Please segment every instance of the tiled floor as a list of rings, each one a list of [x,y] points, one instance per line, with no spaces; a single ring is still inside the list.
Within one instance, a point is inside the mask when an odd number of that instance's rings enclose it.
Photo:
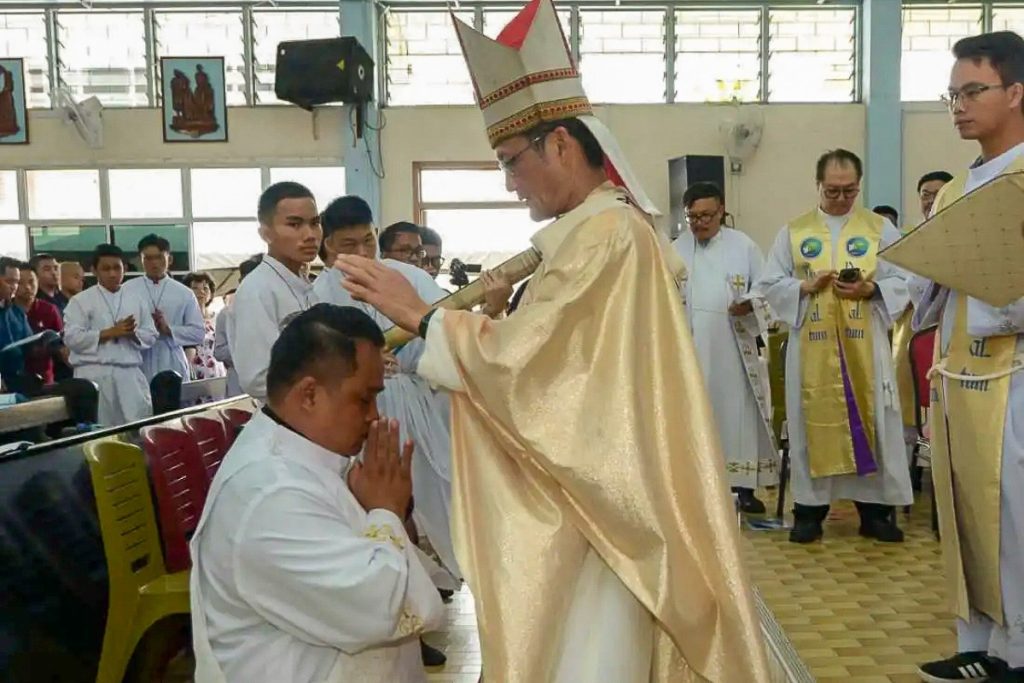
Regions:
[[[789,544],[786,531],[744,531],[749,570],[763,597],[805,663],[819,682],[894,683],[917,683],[916,664],[951,654],[956,646],[952,615],[947,611],[939,545],[931,531],[927,497],[915,506],[909,518],[900,512],[900,524],[906,533],[905,544],[883,544],[857,536],[858,518],[852,503],[834,505],[822,542],[809,545]]]
[[[946,611],[939,545],[931,532],[927,498],[916,506],[909,518],[900,512],[900,523],[907,535],[905,544],[881,544],[857,536],[858,518],[852,504],[844,503],[835,506],[827,524],[824,541],[807,546],[789,544],[786,531],[744,531],[745,549],[750,572],[770,609],[819,683],[917,683],[916,664],[952,653],[955,643],[952,616]],[[432,683],[476,683],[481,666],[471,595],[464,589],[449,606],[449,627],[444,633],[430,634],[426,640],[448,652],[447,666],[428,675]]]

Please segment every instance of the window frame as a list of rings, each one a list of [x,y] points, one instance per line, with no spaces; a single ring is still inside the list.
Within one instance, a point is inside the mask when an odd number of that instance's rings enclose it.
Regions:
[[[119,163],[99,165],[77,164],[20,166],[16,168],[4,168],[0,170],[15,170],[18,201],[18,216],[10,219],[0,219],[0,225],[23,226],[28,257],[32,256],[31,229],[39,227],[56,227],[101,226],[105,228],[107,242],[111,240],[115,228],[119,226],[146,226],[185,225],[188,229],[188,264],[177,264],[171,271],[176,274],[185,274],[195,267],[197,256],[194,251],[195,239],[195,224],[251,222],[255,227],[256,219],[255,205],[251,215],[198,217],[192,215],[190,170],[214,168],[256,168],[260,170],[261,190],[270,185],[271,168],[344,168],[343,160],[272,159],[257,163],[211,163],[189,164],[178,162],[162,165],[154,163]],[[28,214],[28,172],[46,170],[89,170],[99,172],[100,218],[31,219]],[[110,170],[148,170],[178,170],[182,193],[181,215],[144,218],[115,218],[111,217],[109,174]]]

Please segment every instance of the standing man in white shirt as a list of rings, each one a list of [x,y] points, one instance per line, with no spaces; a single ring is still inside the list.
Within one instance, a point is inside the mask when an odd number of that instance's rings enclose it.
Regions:
[[[225,365],[227,373],[227,385],[226,396],[231,397],[243,394],[230,352],[228,337],[228,330],[233,318],[233,306],[236,290],[232,290],[224,295],[225,306],[218,315],[215,322],[214,358]],[[257,254],[238,265],[239,283],[261,263],[264,254]]]
[[[64,341],[70,352],[69,362],[74,369],[74,377],[92,380],[99,388],[98,420],[102,426],[116,426],[141,419],[151,414],[152,406],[148,381],[142,370],[143,352],[154,344],[158,335],[146,301],[122,286],[125,268],[123,251],[115,245],[101,244],[96,247],[92,260],[92,269],[97,278],[97,284],[74,296],[64,310]]]
[[[915,304],[914,328],[938,325],[936,374],[932,378],[932,420],[932,467],[947,588],[957,620],[958,652],[950,658],[923,664],[918,673],[924,682],[987,681],[991,683],[1024,683],[1024,414],[1024,375],[1017,360],[1024,351],[1024,298],[998,308],[915,275],[909,285]],[[1024,40],[1014,32],[1002,31],[961,39],[952,48],[956,60],[951,73],[947,101],[954,125],[962,139],[978,141],[980,155],[974,164],[945,185],[935,200],[933,215],[1004,173],[1024,173]],[[982,381],[964,381],[966,374],[987,378]]]
[[[317,301],[312,284],[301,274],[302,266],[311,262],[317,257],[322,237],[320,218],[313,195],[309,189],[298,183],[287,181],[271,185],[261,195],[258,206],[259,233],[268,246],[268,253],[257,268],[240,284],[233,302],[233,311],[227,330],[230,351],[242,390],[259,401],[266,401],[266,376],[269,365],[271,348],[279,335],[283,322],[292,314],[307,310]]]
[[[192,373],[183,348],[200,346],[205,336],[204,320],[195,296],[188,287],[176,281],[168,274],[173,261],[169,240],[154,234],[149,234],[139,241],[137,250],[144,269],[144,276],[127,281],[124,286],[125,290],[148,302],[151,317],[159,335],[154,345],[143,353],[143,369],[149,382],[159,373],[168,370],[178,373],[184,381],[189,381]]]
[[[241,434],[216,475],[192,544],[191,600],[197,683],[245,682],[250,683],[419,683],[426,680],[417,636],[426,628],[437,628],[443,617],[443,604],[404,531],[402,520],[411,498],[411,442],[399,446],[398,423],[378,416],[375,397],[383,388],[383,336],[378,326],[361,311],[321,303],[293,318],[273,346],[267,378],[267,404]],[[363,451],[361,463],[351,459]]]

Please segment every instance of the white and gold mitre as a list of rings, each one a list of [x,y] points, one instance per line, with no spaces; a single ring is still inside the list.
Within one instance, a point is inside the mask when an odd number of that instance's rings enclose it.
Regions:
[[[532,0],[494,40],[455,18],[456,29],[473,83],[478,104],[484,117],[488,139],[493,146],[510,137],[524,133],[540,123],[591,114],[591,106],[583,89],[579,73],[573,61],[553,4],[550,0]]]

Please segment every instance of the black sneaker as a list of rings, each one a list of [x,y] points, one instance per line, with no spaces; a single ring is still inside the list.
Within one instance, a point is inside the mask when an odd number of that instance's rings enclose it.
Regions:
[[[953,683],[969,681],[980,682],[996,680],[992,677],[1000,675],[1006,670],[1006,666],[988,656],[985,652],[976,651],[959,653],[947,659],[922,664],[918,670],[919,677],[926,683]]]
[[[425,667],[439,667],[444,666],[447,660],[446,655],[441,651],[429,645],[421,639],[421,655],[423,663]]]

